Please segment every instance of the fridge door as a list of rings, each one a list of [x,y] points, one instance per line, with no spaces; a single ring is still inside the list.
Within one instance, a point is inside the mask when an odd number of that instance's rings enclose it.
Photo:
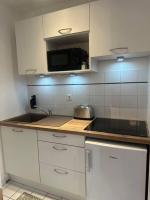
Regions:
[[[146,175],[146,167],[147,153],[147,149],[136,146],[113,143],[100,142],[90,141],[86,141],[86,173],[87,195],[87,200],[145,200]]]

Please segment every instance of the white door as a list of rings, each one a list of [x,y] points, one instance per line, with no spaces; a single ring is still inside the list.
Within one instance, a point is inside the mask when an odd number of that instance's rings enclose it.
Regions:
[[[38,16],[40,17],[36,17],[22,21],[17,22],[16,27],[16,42],[17,48],[18,66],[19,74],[41,74],[46,73],[47,69],[47,62],[46,47],[46,43],[43,38],[42,16]]]
[[[146,166],[147,150],[144,148],[134,146],[110,143],[100,142],[86,141],[86,147],[87,157],[86,168],[87,200],[134,200],[132,199],[141,200],[145,200],[145,194],[146,172]]]
[[[23,178],[28,180],[28,179],[36,182],[40,182],[39,171],[38,151],[37,142],[37,135],[35,130],[23,129],[19,128],[3,127],[1,128],[2,138],[2,142],[4,155],[5,169],[7,173]]]
[[[63,35],[82,32],[89,31],[89,4],[86,4],[74,7],[73,7],[55,12],[50,13],[43,16],[44,35],[45,38],[49,38]]]
[[[137,55],[140,53],[150,52],[150,22],[149,24],[150,14],[149,9],[150,5],[150,1],[146,0],[135,0],[137,1],[129,0],[122,1],[118,0],[101,0],[90,3],[90,53],[91,57],[102,56],[108,56],[112,55],[111,49],[121,48],[127,48],[127,51],[130,55],[131,53]]]

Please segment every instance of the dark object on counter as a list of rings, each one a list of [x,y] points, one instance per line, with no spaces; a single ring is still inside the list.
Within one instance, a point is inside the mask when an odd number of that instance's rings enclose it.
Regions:
[[[145,121],[127,120],[114,119],[100,118],[96,118],[89,126],[84,129],[86,130],[97,131],[102,132],[116,134],[128,135],[135,136],[144,137],[148,137],[148,133],[147,126]]]
[[[92,106],[88,105],[80,105],[74,108],[74,118],[77,119],[82,119],[89,120],[94,118],[94,110]]]
[[[30,101],[30,105],[31,109],[36,109],[37,108],[36,95],[32,95]]]

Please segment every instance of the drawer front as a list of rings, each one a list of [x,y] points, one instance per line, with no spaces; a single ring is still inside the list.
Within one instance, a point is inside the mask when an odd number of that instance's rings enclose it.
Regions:
[[[38,140],[50,142],[65,144],[71,145],[75,146],[84,147],[85,143],[85,137],[83,136],[69,134],[54,132],[38,131]]]
[[[45,165],[47,164],[40,163],[41,179],[41,183],[45,185],[64,192],[73,194],[74,195],[80,196],[83,198],[78,198],[80,199],[84,198],[83,197],[85,197],[85,175],[84,173],[80,173],[69,170],[68,170],[50,165]]]
[[[54,165],[77,171],[81,172],[85,172],[85,152],[84,148],[70,146],[66,145],[51,143],[39,141],[38,143],[39,147],[39,155],[40,161],[45,163]]]

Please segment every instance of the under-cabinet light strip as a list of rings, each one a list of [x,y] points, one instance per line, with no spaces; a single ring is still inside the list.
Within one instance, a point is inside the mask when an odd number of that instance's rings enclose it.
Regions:
[[[26,85],[30,87],[31,86],[62,86],[77,85],[105,85],[109,84],[107,85],[112,84],[136,84],[149,83],[146,81],[144,82],[115,82],[109,83],[111,82],[107,83],[87,83],[73,84],[30,84]]]

